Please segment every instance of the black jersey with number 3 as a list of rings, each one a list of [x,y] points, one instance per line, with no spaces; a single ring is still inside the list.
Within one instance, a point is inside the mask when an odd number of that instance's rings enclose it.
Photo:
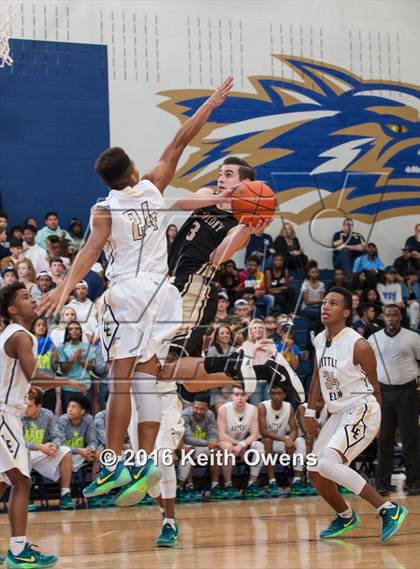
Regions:
[[[170,275],[175,277],[175,284],[180,284],[186,281],[190,275],[196,273],[210,276],[210,256],[222,241],[230,230],[238,224],[232,213],[221,209],[215,205],[195,210],[180,229],[169,251],[168,262]]]

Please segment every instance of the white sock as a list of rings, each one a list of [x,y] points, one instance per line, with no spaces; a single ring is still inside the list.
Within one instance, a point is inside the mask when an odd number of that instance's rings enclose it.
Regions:
[[[70,494],[70,488],[64,488],[64,486],[61,490],[61,497],[62,497],[66,494]]]
[[[296,477],[296,475],[293,479],[293,482],[292,483],[298,482],[300,481],[300,477]]]
[[[218,486],[218,482],[211,482],[211,489],[212,489]]]
[[[353,513],[351,506],[344,511],[340,513],[338,513],[339,516],[343,518],[349,519],[352,517]]]
[[[114,472],[116,469],[119,463],[122,459],[121,455],[112,466],[107,466],[107,468],[110,472]]]
[[[383,509],[388,509],[396,507],[389,501],[387,501],[378,508],[377,509],[378,513]]]
[[[20,554],[24,549],[27,542],[26,536],[18,536],[14,537],[11,537],[10,542],[10,549],[13,555],[16,556]]]
[[[248,487],[252,484],[256,482],[254,481],[249,480],[248,483]]]
[[[163,525],[169,524],[175,531],[176,527],[176,523],[174,518],[169,518],[165,517],[163,521]]]
[[[269,484],[276,483],[276,479],[274,478],[270,479],[269,480]]]

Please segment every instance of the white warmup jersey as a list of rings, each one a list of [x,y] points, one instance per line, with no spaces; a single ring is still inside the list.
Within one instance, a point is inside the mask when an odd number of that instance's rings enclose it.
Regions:
[[[245,439],[251,431],[252,421],[256,407],[250,404],[246,403],[244,411],[240,412],[236,411],[233,406],[233,401],[225,404],[227,411],[227,415],[226,434],[238,441]]]
[[[164,276],[168,273],[167,260],[166,225],[165,221],[166,215],[165,204],[162,194],[153,183],[147,180],[142,180],[134,187],[127,187],[120,191],[111,190],[107,198],[97,205],[110,211],[112,220],[111,236],[104,249],[108,260],[106,275],[112,285],[119,281],[138,277],[139,273],[151,273]]]
[[[289,419],[292,408],[291,404],[288,402],[283,402],[280,410],[273,409],[270,399],[262,402],[265,408],[266,412],[266,424],[268,430],[279,435],[285,436],[289,431]]]
[[[346,327],[332,339],[331,345],[327,348],[326,341],[326,331],[321,332],[315,339],[316,356],[318,363],[320,383],[323,398],[329,412],[334,413],[341,412],[361,404],[365,400],[374,400],[372,387],[367,376],[360,366],[353,363],[355,343],[362,338],[353,328]]]
[[[7,472],[16,468],[26,477],[30,477],[30,467],[29,452],[26,447],[21,419],[26,408],[26,396],[30,386],[21,368],[19,361],[8,356],[5,350],[5,345],[7,341],[13,334],[22,331],[30,337],[33,343],[32,348],[33,356],[37,356],[37,339],[20,325],[13,323],[7,326],[0,336],[0,482],[10,483]]]
[[[32,351],[35,358],[37,357],[37,340],[29,331],[19,324],[11,323],[6,328],[0,335],[0,410],[16,416],[23,416],[26,406],[26,396],[30,386],[21,368],[19,361],[8,356],[5,350],[5,344],[16,332],[22,331],[28,335],[32,341]]]

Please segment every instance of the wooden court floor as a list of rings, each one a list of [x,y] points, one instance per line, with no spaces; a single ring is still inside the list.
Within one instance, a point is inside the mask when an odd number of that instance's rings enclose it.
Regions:
[[[399,533],[386,545],[381,544],[379,538],[381,520],[376,518],[376,512],[358,498],[349,498],[362,519],[362,525],[341,539],[322,541],[317,536],[333,517],[319,497],[283,498],[265,500],[210,503],[177,506],[177,515],[182,534],[181,544],[175,549],[156,549],[153,542],[160,528],[159,510],[152,505],[126,509],[84,510],[65,512],[39,512],[30,514],[28,536],[46,552],[61,556],[57,567],[63,569],[117,569],[121,568],[140,569],[318,569],[420,569],[420,497],[405,498],[400,493],[395,497],[409,508],[410,513]],[[2,553],[7,546],[9,533],[6,515],[0,515],[0,546]]]

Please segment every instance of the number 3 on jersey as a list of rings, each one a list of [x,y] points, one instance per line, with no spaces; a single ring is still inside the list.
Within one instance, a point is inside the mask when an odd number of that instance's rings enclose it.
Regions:
[[[158,230],[157,219],[156,212],[150,212],[148,202],[146,201],[141,204],[141,212],[137,210],[133,209],[128,210],[123,212],[123,216],[129,220],[132,224],[132,234],[134,240],[140,240],[144,238],[149,227],[153,227],[154,231]]]
[[[201,225],[198,221],[194,221],[192,226],[189,232],[185,238],[188,241],[192,241],[195,237],[201,226]]]

